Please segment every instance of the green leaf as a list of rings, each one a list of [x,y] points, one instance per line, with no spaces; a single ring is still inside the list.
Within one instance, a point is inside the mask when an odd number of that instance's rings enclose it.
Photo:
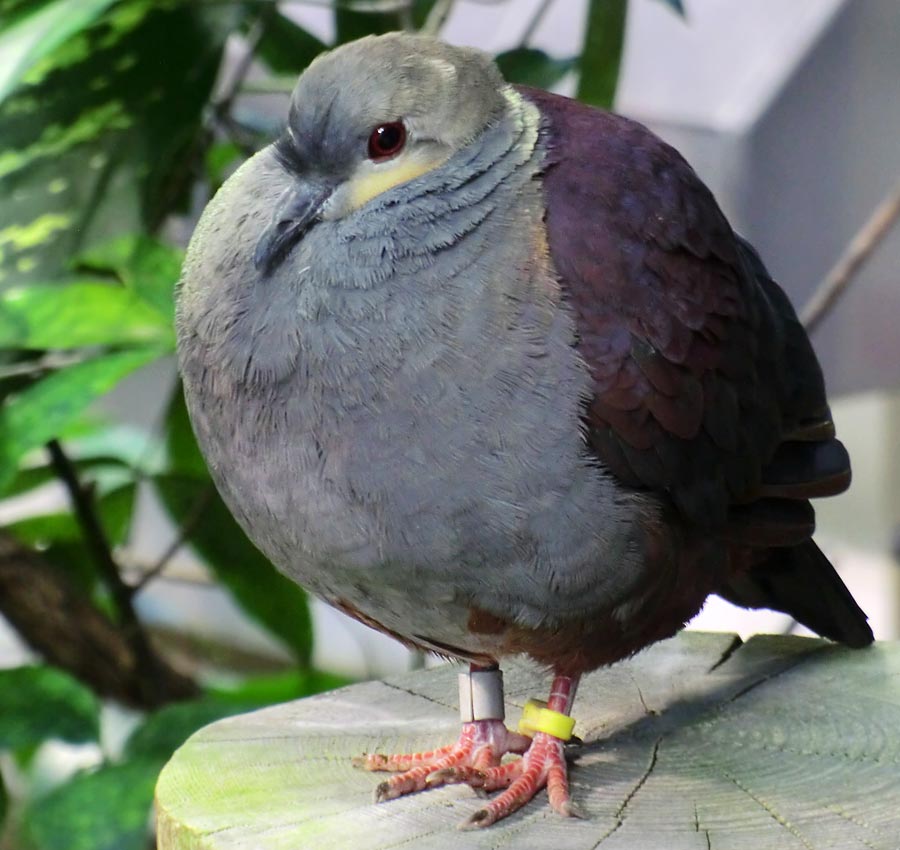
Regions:
[[[67,783],[26,806],[21,820],[22,844],[37,850],[147,850],[149,836],[150,810],[155,782],[162,764],[159,760],[139,759],[122,764],[102,767],[92,772],[81,773]]]
[[[78,461],[73,458],[73,462],[84,481],[88,482],[97,493],[106,494],[123,486],[134,482],[135,478],[134,470],[110,458],[90,459]],[[56,471],[48,464],[42,463],[34,466],[20,467],[15,476],[3,491],[4,499],[30,492],[37,488],[58,481]],[[16,523],[9,525],[0,522],[0,526],[10,529],[17,527]],[[71,444],[67,439],[66,445],[69,449]]]
[[[229,701],[243,705],[248,704],[260,706],[283,702],[342,687],[354,683],[352,679],[340,675],[312,669],[314,670],[291,670],[279,673],[248,678],[236,684],[207,687],[207,692],[216,699]]]
[[[236,143],[229,141],[224,141],[211,145],[207,151],[205,162],[207,179],[212,187],[217,190],[237,166],[245,157],[241,149]]]
[[[271,70],[280,74],[299,74],[321,52],[328,48],[325,44],[290,19],[279,13],[274,15],[266,22],[264,31],[257,48],[257,56],[263,59]]]
[[[25,666],[0,671],[0,749],[18,749],[35,745],[52,738],[77,743],[97,740],[99,732],[99,703],[91,691],[67,674],[54,668],[43,666]]]
[[[130,536],[135,505],[137,487],[132,479],[126,484],[111,490],[97,500],[97,504],[100,518],[108,539],[113,546],[119,546],[124,544]]]
[[[163,316],[170,327],[174,318],[174,290],[179,277],[184,254],[182,249],[159,241],[144,234],[127,234],[94,247],[75,258],[75,265],[84,268],[113,273],[142,300],[153,307]]]
[[[71,542],[80,538],[80,530],[74,517],[70,512],[56,512],[31,516],[9,524],[4,527],[18,539],[32,547],[44,547],[52,542],[63,541]]]
[[[54,0],[14,19],[11,24],[0,29],[0,102],[21,83],[23,76],[39,61],[70,37],[96,20],[115,0],[81,0],[74,5],[68,0]]]
[[[495,57],[502,74],[508,82],[549,89],[577,66],[577,58],[558,59],[551,57],[543,51],[533,48],[522,47],[502,53]]]
[[[43,349],[68,349],[97,345],[126,345],[142,343],[158,343],[161,347],[174,348],[174,336],[170,319],[140,299],[133,291],[105,282],[76,282],[64,286],[35,284],[7,289],[0,297],[0,348]]]
[[[114,621],[119,614],[110,601],[107,590],[100,580],[96,560],[93,553],[89,551],[83,537],[77,539],[52,541],[41,550],[41,559],[54,566],[69,579],[106,614]]]
[[[85,433],[81,433],[66,440],[66,446],[75,463],[81,468],[91,470],[98,465],[119,464],[144,476],[163,470],[164,448],[160,439],[154,434],[136,426],[124,424],[112,424],[102,423],[93,427]]]
[[[19,460],[28,452],[55,437],[93,401],[107,392],[130,373],[160,356],[161,352],[153,347],[109,354],[62,369],[36,382],[6,401],[0,412],[0,491],[13,479]]]
[[[246,537],[213,487],[194,439],[180,386],[175,391],[167,416],[166,435],[172,473],[154,477],[154,484],[163,504],[179,528],[190,517],[193,524],[189,542],[248,614],[289,647],[302,667],[309,667],[312,644],[312,625],[306,596],[301,588],[277,571]],[[198,506],[204,506],[201,514],[197,515]]]
[[[234,686],[207,689],[207,695],[201,699],[169,705],[151,714],[130,736],[125,747],[125,758],[154,758],[166,760],[197,730],[219,719],[270,705],[341,687],[351,683],[349,678],[314,670],[292,670],[281,673],[249,678]]]
[[[334,11],[335,19],[336,44],[342,44],[372,34],[382,34],[403,29],[403,22],[400,15],[395,12],[379,12],[359,11],[338,7]]]
[[[205,483],[210,481],[207,467],[196,441],[188,415],[181,384],[179,383],[175,388],[168,407],[165,430],[165,440],[167,459],[166,470],[178,476],[193,478]]]
[[[627,0],[591,0],[583,48],[580,61],[580,75],[577,97],[584,102],[605,108],[612,106],[617,85],[624,35],[627,7]]]
[[[124,756],[128,759],[154,759],[165,761],[197,730],[216,720],[261,707],[264,703],[246,700],[242,702],[223,700],[211,697],[172,704],[150,714],[144,722],[133,731],[126,744]]]
[[[56,480],[56,476],[52,468],[47,463],[36,463],[35,465],[19,467],[14,477],[3,491],[4,497],[11,497],[26,493]]]
[[[60,512],[31,516],[6,526],[6,530],[28,546],[39,549],[44,560],[52,563],[71,578],[90,596],[99,590],[96,560],[85,544],[83,531],[72,512]],[[136,486],[132,481],[112,490],[97,500],[97,510],[108,540],[115,546],[123,545],[129,537],[135,504]]]
[[[16,537],[34,547],[42,548],[53,543],[80,541],[83,537],[83,531],[72,512],[62,512],[33,515],[5,526]],[[95,501],[101,521],[108,538],[112,544],[119,545],[125,542],[130,530],[136,492],[136,485],[131,481],[111,490]]]
[[[226,38],[241,13],[241,5],[119,0],[88,27],[73,34],[29,70],[18,89],[0,105],[0,255],[0,283],[7,285],[34,280],[50,281],[68,267],[72,256],[113,236],[154,228],[184,200],[205,142],[203,120]],[[94,0],[75,3],[60,0],[52,6],[71,8],[90,5]]]
[[[174,296],[175,288],[180,276],[184,253],[182,248],[160,242],[145,235],[140,235],[133,239],[133,250],[129,266],[123,270],[123,282],[134,289],[142,298],[159,309],[170,321],[174,321]]]
[[[159,439],[140,428],[126,424],[112,425],[102,423],[84,431],[68,427],[65,432],[66,448],[73,462],[84,477],[93,482],[98,492],[105,493],[132,480],[137,476],[147,476],[164,471],[164,449]],[[3,492],[6,497],[22,494],[56,480],[57,475],[44,454],[29,466],[20,466],[14,478]]]

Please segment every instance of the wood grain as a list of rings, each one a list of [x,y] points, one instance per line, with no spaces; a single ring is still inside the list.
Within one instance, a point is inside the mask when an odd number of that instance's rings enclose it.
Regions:
[[[363,684],[214,723],[194,735],[163,769],[157,789],[159,850],[255,850],[437,848],[527,848],[531,850],[850,850],[900,850],[900,644],[883,643],[855,652],[821,640],[763,635],[741,644],[735,636],[686,632],[625,662],[586,677],[575,704],[576,732],[585,742],[570,772],[574,798],[589,817],[574,821],[553,815],[543,794],[522,811],[486,831],[459,833],[455,826],[480,805],[470,789],[459,786],[435,790],[379,805],[370,802],[380,776],[352,769],[351,757],[366,751],[411,751],[450,742],[457,734],[455,666]],[[545,697],[550,677],[523,662],[506,665],[507,714],[513,724],[528,697]]]

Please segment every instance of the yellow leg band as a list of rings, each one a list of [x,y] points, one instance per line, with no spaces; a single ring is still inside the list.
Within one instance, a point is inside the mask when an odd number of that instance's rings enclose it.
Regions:
[[[548,708],[545,702],[537,700],[529,700],[524,707],[522,717],[518,725],[518,731],[522,734],[531,736],[536,732],[543,732],[564,741],[570,741],[575,724],[574,718]]]

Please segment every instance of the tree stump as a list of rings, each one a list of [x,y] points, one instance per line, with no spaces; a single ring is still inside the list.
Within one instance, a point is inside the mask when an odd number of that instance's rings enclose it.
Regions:
[[[354,770],[350,758],[363,752],[424,750],[453,741],[458,733],[456,667],[451,666],[358,685],[213,723],[190,738],[162,772],[157,789],[159,850],[329,850],[487,848],[553,850],[900,850],[900,644],[884,643],[856,652],[818,639],[761,635],[742,644],[736,636],[685,632],[624,662],[585,677],[575,703],[576,733],[584,741],[570,770],[573,798],[588,817],[582,820],[560,818],[549,810],[544,792],[517,814],[486,830],[460,833],[455,827],[480,805],[468,786],[450,786],[375,805],[372,791],[384,775]],[[528,697],[546,698],[550,677],[521,661],[505,665],[508,723],[515,724]]]

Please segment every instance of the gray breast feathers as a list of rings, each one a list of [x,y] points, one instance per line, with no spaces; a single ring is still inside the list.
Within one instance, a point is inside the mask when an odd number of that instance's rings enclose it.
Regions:
[[[272,191],[272,165],[263,152],[244,169],[238,212],[229,197],[217,198],[201,225],[208,245],[188,257],[179,323],[185,388],[195,427],[223,495],[248,533],[280,569],[325,598],[340,598],[400,633],[414,633],[432,604],[443,606],[447,643],[459,637],[470,601],[526,625],[545,625],[617,605],[640,578],[643,528],[636,518],[651,507],[621,494],[586,452],[579,420],[589,378],[573,347],[573,323],[560,299],[544,241],[536,118],[525,106],[512,125],[495,127],[475,157],[462,152],[437,171],[406,186],[389,218],[373,203],[343,220],[317,224],[278,271],[266,280],[255,279],[244,258]],[[219,286],[197,286],[194,277],[219,275]],[[221,257],[214,269],[206,266],[206,256]]]

